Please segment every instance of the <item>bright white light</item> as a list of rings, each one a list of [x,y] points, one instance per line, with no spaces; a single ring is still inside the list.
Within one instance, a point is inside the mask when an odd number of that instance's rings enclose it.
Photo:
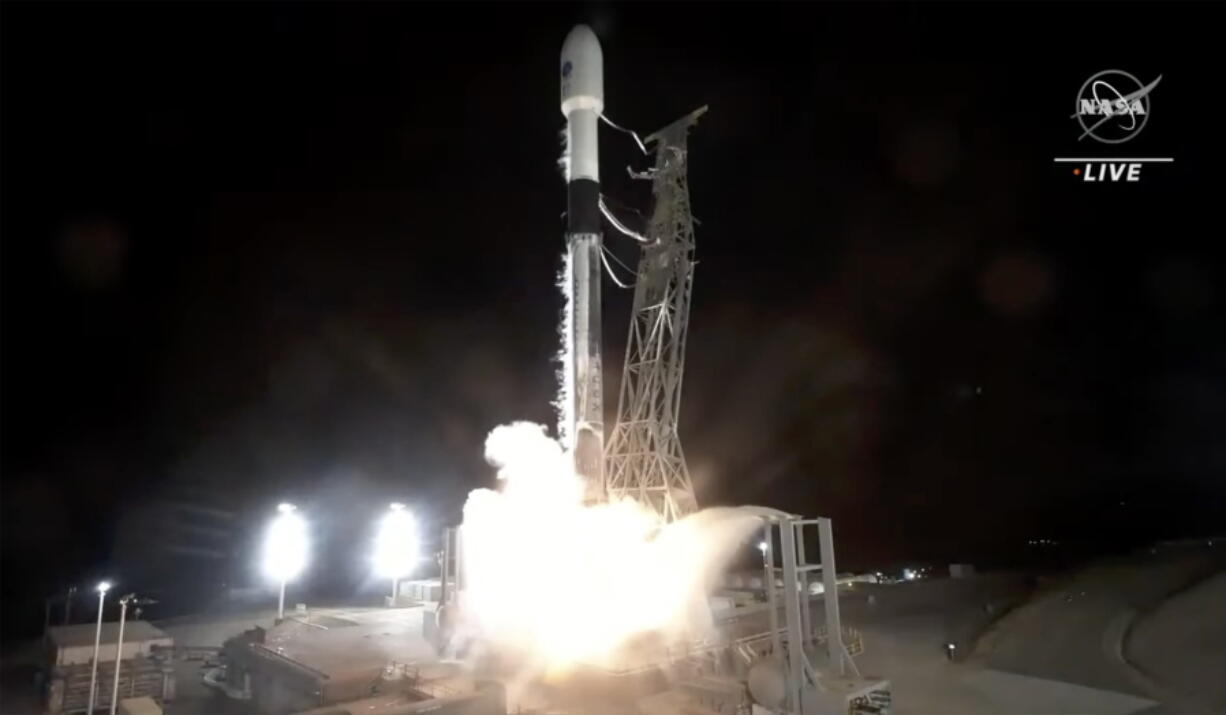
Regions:
[[[96,590],[100,593],[106,593],[111,587],[111,583],[107,581],[102,581],[97,585]]]
[[[764,555],[768,549],[768,545],[766,541],[762,541],[758,543],[757,547]]]
[[[280,582],[289,581],[297,577],[306,566],[308,547],[306,523],[296,512],[296,508],[292,505],[283,503],[278,506],[278,515],[269,527],[265,539],[263,557],[263,570],[268,577]]]
[[[411,513],[405,509],[403,504],[393,503],[381,522],[376,539],[374,558],[375,569],[378,576],[384,578],[396,578],[408,575],[416,565],[419,559],[419,548],[416,522]]]
[[[915,571],[909,568],[904,569],[903,575],[905,580],[911,581],[916,579],[917,575]]]
[[[486,459],[497,468],[502,489],[473,491],[464,508],[462,551],[465,587],[462,627],[474,629],[489,644],[548,673],[560,673],[580,662],[619,668],[618,648],[640,636],[657,643],[709,637],[714,629],[708,598],[725,566],[762,527],[761,519],[749,510],[708,509],[663,526],[654,512],[630,500],[585,506],[582,479],[574,473],[572,456],[538,424],[517,423],[496,428],[486,440]],[[544,559],[565,566],[544,588],[516,588]]]

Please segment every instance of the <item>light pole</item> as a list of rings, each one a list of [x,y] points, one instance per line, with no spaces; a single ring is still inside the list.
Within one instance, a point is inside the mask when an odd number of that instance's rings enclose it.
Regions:
[[[112,696],[110,704],[110,715],[117,715],[118,695],[120,676],[120,670],[122,662],[122,650],[127,608],[129,604],[137,605],[137,611],[141,605],[156,603],[154,599],[138,599],[134,593],[129,593],[120,599],[121,610],[116,648],[115,667]],[[130,673],[130,678],[135,677],[134,673]]]
[[[296,513],[296,508],[291,504],[283,503],[278,506],[278,515],[273,521],[268,530],[265,542],[263,560],[265,573],[271,578],[279,582],[278,621],[284,619],[284,603],[287,583],[298,575],[306,565],[308,544],[305,521]]]
[[[104,601],[107,592],[111,586],[110,582],[102,581],[97,585],[96,589],[99,595],[99,601],[96,634],[94,647],[90,686],[90,691],[88,703],[89,707],[89,714],[93,712],[94,708],[96,692],[99,653]]]
[[[374,564],[378,576],[391,579],[392,584],[390,605],[394,607],[397,601],[399,579],[411,573],[418,559],[418,540],[415,519],[402,503],[394,502],[389,505],[390,510],[382,519],[376,538],[374,558]]]
[[[127,606],[135,598],[135,594],[127,594],[121,598],[119,602],[121,609],[115,655],[115,664],[112,697],[110,704],[110,714],[115,715],[117,711],[117,707],[119,684],[122,659],[122,648]]]

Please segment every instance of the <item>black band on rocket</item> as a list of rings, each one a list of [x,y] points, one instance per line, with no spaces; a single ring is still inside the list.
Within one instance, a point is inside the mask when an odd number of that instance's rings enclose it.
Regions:
[[[596,181],[589,179],[578,179],[568,182],[568,233],[599,233],[601,228],[601,217],[599,207],[600,190],[599,185]]]

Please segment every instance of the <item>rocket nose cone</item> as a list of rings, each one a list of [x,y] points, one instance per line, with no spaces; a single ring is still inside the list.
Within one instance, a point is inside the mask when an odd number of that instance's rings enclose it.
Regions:
[[[560,61],[561,105],[563,114],[569,116],[570,112],[579,109],[594,109],[598,114],[603,108],[603,61],[600,43],[595,33],[586,25],[577,25],[568,34],[563,44]]]
[[[601,55],[601,46],[598,38],[592,29],[583,23],[575,26],[568,34],[563,44],[562,53],[564,57],[569,57],[576,60],[598,59]]]

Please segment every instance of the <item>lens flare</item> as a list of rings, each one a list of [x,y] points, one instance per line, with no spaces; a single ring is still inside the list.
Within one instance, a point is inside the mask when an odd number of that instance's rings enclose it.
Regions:
[[[709,509],[662,527],[655,514],[632,500],[584,506],[584,486],[561,445],[538,424],[521,422],[493,429],[486,442],[486,458],[497,470],[502,489],[472,491],[465,506],[462,533],[464,573],[463,618],[489,645],[525,655],[549,672],[580,662],[601,664],[635,638],[651,634],[667,638],[690,638],[704,635],[712,626],[707,597],[725,563],[761,524],[759,515],[740,509]]]

